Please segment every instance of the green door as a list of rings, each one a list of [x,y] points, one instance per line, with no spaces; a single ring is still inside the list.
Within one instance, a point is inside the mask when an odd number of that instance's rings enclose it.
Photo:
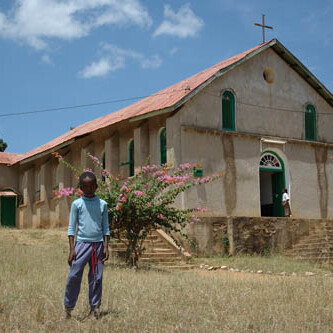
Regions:
[[[283,217],[284,213],[283,208],[281,203],[282,199],[282,191],[284,187],[284,181],[283,172],[277,172],[272,174],[272,185],[273,205],[273,216],[279,217]]]
[[[1,217],[1,225],[6,226],[10,226],[15,227],[16,223],[15,224],[16,214],[16,196],[2,196],[0,197],[1,203],[0,201]]]

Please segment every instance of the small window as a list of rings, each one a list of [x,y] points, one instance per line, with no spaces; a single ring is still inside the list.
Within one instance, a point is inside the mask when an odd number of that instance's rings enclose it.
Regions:
[[[230,91],[225,91],[222,96],[222,128],[223,130],[234,131],[235,129],[235,99],[234,94]]]
[[[161,165],[167,163],[167,150],[166,133],[166,128],[163,128],[160,132],[160,137],[159,135],[160,141],[160,161]]]
[[[128,155],[129,173],[129,177],[134,176],[134,141],[132,138],[129,143],[128,150]]]
[[[317,138],[317,122],[316,111],[314,106],[310,104],[309,103],[306,107],[305,114],[305,138],[306,140],[315,141]]]

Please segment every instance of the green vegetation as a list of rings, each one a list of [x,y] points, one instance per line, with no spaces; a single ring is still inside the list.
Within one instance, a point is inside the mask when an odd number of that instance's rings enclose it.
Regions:
[[[6,142],[2,141],[4,140],[0,138],[0,152],[4,152],[8,146]]]

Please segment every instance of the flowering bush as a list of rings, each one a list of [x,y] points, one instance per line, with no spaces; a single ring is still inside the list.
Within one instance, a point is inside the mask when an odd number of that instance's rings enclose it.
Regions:
[[[122,182],[102,167],[102,163],[95,157],[88,154],[95,164],[100,167],[103,178],[98,180],[98,189],[96,193],[100,198],[105,200],[108,204],[110,224],[111,236],[126,244],[126,261],[132,265],[137,265],[139,257],[143,250],[143,243],[148,234],[153,230],[161,228],[166,232],[177,242],[173,235],[175,233],[179,233],[182,237],[189,238],[183,231],[188,224],[192,225],[198,221],[197,212],[205,212],[207,210],[199,207],[184,210],[176,208],[174,204],[177,197],[180,193],[194,186],[211,182],[221,177],[221,174],[198,178],[194,177],[192,171],[194,164],[187,163],[181,165],[177,168],[173,168],[166,164],[161,166],[155,165],[147,165],[135,170],[135,175],[127,179]],[[66,189],[58,190],[58,194],[64,196],[72,195],[76,193],[74,189]],[[58,154],[57,158],[71,168],[75,175],[79,175],[80,171],[75,169]]]

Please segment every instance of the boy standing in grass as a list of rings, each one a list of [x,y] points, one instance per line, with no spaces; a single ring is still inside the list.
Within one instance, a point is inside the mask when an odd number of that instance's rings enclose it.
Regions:
[[[79,295],[83,271],[86,264],[89,263],[88,284],[89,282],[89,292],[90,314],[97,315],[97,310],[101,303],[103,270],[104,262],[109,259],[108,245],[109,229],[107,203],[94,194],[97,188],[97,180],[95,174],[91,172],[83,172],[79,179],[80,188],[83,192],[83,196],[72,203],[69,220],[68,233],[70,250],[68,260],[69,270],[65,292],[64,304],[65,306],[65,319],[71,318],[71,312],[75,306]],[[74,236],[77,229],[76,242],[74,246]]]

